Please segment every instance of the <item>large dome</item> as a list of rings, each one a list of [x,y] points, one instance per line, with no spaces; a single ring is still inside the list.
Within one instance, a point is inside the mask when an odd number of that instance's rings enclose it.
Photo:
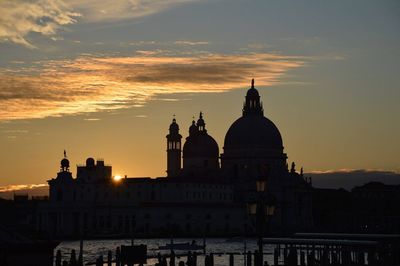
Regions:
[[[254,78],[251,83],[251,87],[247,92],[243,109],[243,116],[234,122],[229,129],[225,137],[224,148],[225,156],[227,151],[236,150],[244,151],[245,150],[254,150],[252,151],[266,150],[282,152],[283,150],[283,145],[281,135],[274,123],[264,116],[263,112],[263,108],[258,91],[254,86]]]
[[[272,121],[265,117],[260,115],[248,115],[242,117],[238,119],[232,124],[227,133],[225,137],[224,146],[224,150],[231,149],[258,149],[279,150],[279,151],[283,150],[283,144],[281,135],[278,129]]]
[[[190,157],[212,157],[217,158],[219,155],[219,148],[217,142],[209,135],[205,133],[201,133],[193,136],[188,137],[183,147],[183,157],[187,158]]]

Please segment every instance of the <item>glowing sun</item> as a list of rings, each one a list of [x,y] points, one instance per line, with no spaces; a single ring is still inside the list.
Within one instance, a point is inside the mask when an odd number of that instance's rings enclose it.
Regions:
[[[123,177],[119,175],[115,175],[113,178],[115,182],[117,182],[121,180],[122,178]]]

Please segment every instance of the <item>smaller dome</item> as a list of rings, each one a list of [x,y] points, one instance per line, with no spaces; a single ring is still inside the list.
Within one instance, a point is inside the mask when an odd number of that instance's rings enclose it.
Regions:
[[[210,135],[206,134],[196,134],[195,136],[189,137],[187,139],[184,145],[183,150],[183,157],[187,158],[190,157],[199,157],[218,158],[219,154],[219,148],[217,143]]]
[[[88,159],[87,157],[86,163],[86,167],[94,167],[95,165],[95,160],[93,158],[89,157]]]
[[[61,160],[61,168],[69,168],[70,164],[70,163],[68,159],[65,158]]]

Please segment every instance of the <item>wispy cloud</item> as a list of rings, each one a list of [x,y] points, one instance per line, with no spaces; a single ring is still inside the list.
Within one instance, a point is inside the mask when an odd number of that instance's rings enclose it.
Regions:
[[[100,121],[100,119],[98,118],[85,118],[82,120],[89,121]]]
[[[30,1],[18,0],[2,0],[0,3],[0,42],[9,42],[23,45],[30,48],[35,48],[34,44],[27,40],[27,36],[29,33],[34,32],[47,36],[52,36],[53,40],[58,40],[61,38],[54,36],[61,27],[76,22],[76,19],[80,14],[73,11],[65,5],[63,1],[59,0],[34,0]]]
[[[138,106],[142,106],[156,95],[164,95],[175,93],[221,92],[247,86],[251,78],[255,78],[257,86],[269,86],[283,81],[282,77],[288,70],[302,66],[306,58],[263,53],[227,55],[219,54],[204,54],[188,56],[139,55],[130,57],[103,57],[83,56],[73,60],[62,60],[45,62],[33,69],[16,68],[0,70],[0,121],[35,118],[102,111]]]
[[[207,41],[193,41],[182,40],[178,41],[175,41],[174,44],[181,45],[197,46],[198,45],[207,45],[210,43]]]
[[[196,0],[117,0],[104,0],[100,1],[96,0],[67,0],[2,0],[0,3],[0,42],[8,42],[22,45],[29,48],[36,48],[35,44],[27,38],[30,33],[38,33],[42,35],[47,36],[54,41],[58,41],[63,40],[62,36],[56,36],[60,29],[70,24],[78,22],[78,18],[80,23],[89,22],[87,23],[110,22],[138,18],[158,13],[181,4],[196,1]]]
[[[20,185],[16,185],[0,186],[0,193],[12,191],[28,190],[33,189],[45,187],[49,186],[46,184],[22,184]]]
[[[82,20],[89,22],[112,21],[124,20],[125,19],[142,17],[154,14],[176,6],[177,5],[195,1],[197,0],[121,0],[117,1],[113,0],[104,0],[100,1],[96,0],[69,0],[68,3],[72,8],[83,15]]]

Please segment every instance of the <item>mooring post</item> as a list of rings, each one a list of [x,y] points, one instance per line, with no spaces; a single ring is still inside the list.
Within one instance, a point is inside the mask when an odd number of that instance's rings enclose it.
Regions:
[[[115,259],[116,257],[115,261],[116,259],[116,266],[121,266],[121,254],[120,247],[117,247],[116,250]]]
[[[187,260],[186,265],[188,266],[192,266],[192,254],[190,250],[187,255]]]
[[[77,262],[75,250],[73,249],[72,248],[70,259],[69,265],[72,266],[77,266]]]
[[[251,251],[248,251],[247,254],[247,266],[251,266],[252,264],[252,256]]]
[[[112,254],[111,250],[109,250],[107,256],[107,264],[108,266],[112,266]]]
[[[277,266],[279,263],[279,252],[277,246],[274,250],[274,265]]]
[[[83,266],[83,239],[81,236],[80,241],[79,253],[78,258],[78,264],[79,266]]]
[[[254,266],[260,266],[259,261],[259,256],[260,258],[258,250],[255,250],[254,252],[254,256],[253,260],[254,262]]]
[[[194,252],[192,258],[192,260],[193,266],[197,266],[197,254],[198,253]]]
[[[55,265],[58,266],[62,266],[62,260],[61,251],[59,250],[57,250],[56,257]]]
[[[169,265],[171,266],[175,266],[175,254],[173,250],[171,250],[170,257]]]
[[[229,266],[234,266],[234,256],[231,252],[231,254],[229,254]]]
[[[305,255],[304,251],[301,251],[300,254],[300,264],[301,266],[305,266],[306,265],[305,262]]]

